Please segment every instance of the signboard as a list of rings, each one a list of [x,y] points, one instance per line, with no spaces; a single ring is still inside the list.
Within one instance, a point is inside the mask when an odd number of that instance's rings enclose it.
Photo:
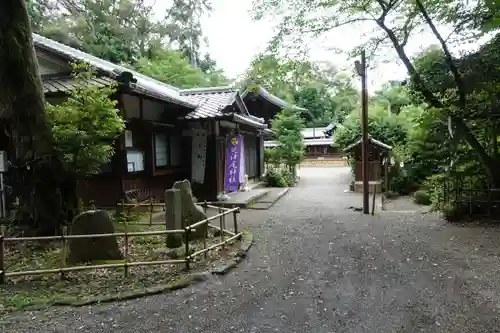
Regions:
[[[133,147],[133,142],[132,131],[128,130],[125,130],[124,134],[125,138],[125,146],[126,148],[130,148]]]
[[[240,179],[242,155],[242,138],[240,134],[235,136],[230,136],[227,144],[226,161],[225,180],[224,189],[228,192],[236,192],[238,189],[240,183]]]
[[[207,138],[207,134],[206,130],[201,129],[193,130],[192,145],[192,171],[191,178],[192,182],[195,182],[200,184],[204,183],[205,170],[206,162]]]

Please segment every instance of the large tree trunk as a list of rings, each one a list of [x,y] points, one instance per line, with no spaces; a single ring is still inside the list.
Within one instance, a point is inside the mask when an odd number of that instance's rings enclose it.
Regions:
[[[61,202],[58,179],[60,175],[61,165],[54,151],[51,129],[47,120],[44,107],[44,99],[41,78],[39,74],[38,65],[34,51],[30,25],[26,7],[25,0],[1,0],[0,5],[0,116],[6,118],[10,126],[9,133],[13,156],[9,156],[12,162],[11,170],[14,174],[15,183],[13,187],[14,195],[20,198],[20,207],[18,213],[18,222],[28,226],[37,234],[52,234],[58,232],[61,218]]]

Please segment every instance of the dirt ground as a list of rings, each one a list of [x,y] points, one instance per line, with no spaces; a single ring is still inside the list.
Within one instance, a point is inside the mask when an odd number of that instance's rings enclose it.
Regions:
[[[301,168],[301,182],[268,211],[246,211],[241,214],[242,226],[254,234],[255,242],[246,259],[231,273],[176,292],[117,303],[81,308],[63,308],[46,312],[23,313],[5,319],[0,332],[204,332],[267,332],[335,333],[346,332],[458,332],[500,332],[500,259],[498,255],[500,246],[500,228],[481,224],[460,225],[447,223],[434,214],[403,212],[382,212],[374,216],[364,216],[347,208],[360,205],[359,198],[343,193],[350,181],[350,171],[345,167]]]

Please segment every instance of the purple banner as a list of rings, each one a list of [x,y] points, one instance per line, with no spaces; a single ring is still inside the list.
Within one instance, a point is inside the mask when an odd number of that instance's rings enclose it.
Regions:
[[[225,179],[225,183],[224,187],[227,192],[233,192],[237,191],[240,183],[240,172],[242,148],[242,139],[240,135],[229,137],[227,144],[226,162]]]

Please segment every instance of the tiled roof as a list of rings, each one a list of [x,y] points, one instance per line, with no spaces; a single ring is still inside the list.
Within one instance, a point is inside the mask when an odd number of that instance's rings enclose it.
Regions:
[[[234,97],[236,90],[230,87],[214,87],[212,88],[198,88],[181,90],[180,94],[190,102],[197,105],[197,108],[185,117],[187,119],[202,119],[213,118],[225,115],[221,112],[226,106],[231,105],[234,101]]]
[[[382,142],[375,139],[370,135],[368,135],[368,142],[378,147],[384,149],[382,150],[391,151],[392,149],[392,147]],[[352,144],[343,150],[344,152],[348,152],[350,151],[354,148],[362,144],[362,139],[359,139],[358,141]]]
[[[240,123],[263,129],[267,127],[262,119],[250,115],[242,114],[236,110],[236,100],[239,95],[237,89],[230,87],[220,87],[202,88],[186,89],[181,91],[181,95],[186,98],[191,102],[196,104],[199,106],[195,110],[187,115],[184,119],[212,119],[225,116],[230,118],[234,122]],[[226,109],[229,105],[234,107],[233,112]]]
[[[314,139],[304,139],[304,145],[307,146],[318,146],[327,145],[332,146],[334,145],[334,141],[330,138],[318,138]],[[275,147],[279,145],[278,141],[274,140],[270,140],[268,141],[264,141],[264,147]]]
[[[43,78],[43,82],[44,94],[47,94],[61,92],[66,92],[78,86],[87,85],[91,85],[95,86],[100,87],[108,86],[116,82],[116,81],[107,77],[103,77],[93,78],[83,81],[77,81],[71,76],[66,76],[62,77],[49,77]]]
[[[323,138],[327,135],[325,135],[326,128],[324,127],[317,127],[315,128],[304,128],[306,129],[302,130],[302,134],[305,139]]]
[[[280,108],[285,108],[290,107],[295,109],[304,111],[308,111],[308,110],[304,108],[289,104],[289,103],[270,93],[264,88],[260,86],[254,91],[248,89],[243,92],[241,96],[244,98],[249,94],[253,93],[259,96],[260,96],[266,100],[270,103]]]
[[[112,78],[119,76],[122,72],[130,72],[137,81],[134,85],[141,90],[153,95],[157,98],[180,105],[192,108],[197,107],[179,95],[180,89],[161,82],[141,74],[123,66],[117,65],[110,62],[91,55],[48,38],[42,36],[37,34],[33,34],[33,39],[35,46],[45,50],[59,55],[70,60],[84,61],[104,72]]]

